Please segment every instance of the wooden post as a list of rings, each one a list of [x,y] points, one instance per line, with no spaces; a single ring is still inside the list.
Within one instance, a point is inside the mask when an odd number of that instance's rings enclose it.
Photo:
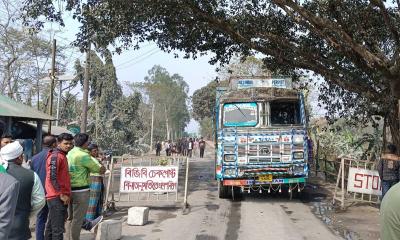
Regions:
[[[343,189],[341,189],[342,193],[341,199],[342,199],[341,205],[342,211],[345,207],[345,169],[344,158],[342,158],[341,161],[341,170],[342,168],[341,175],[342,180],[341,184],[341,188]]]
[[[62,81],[59,81],[59,92],[57,100],[56,118],[56,126],[60,125],[59,124],[60,112],[60,105],[62,90]]]
[[[53,100],[54,90],[55,72],[55,67],[56,49],[56,41],[57,40],[53,39],[52,54],[52,61],[50,79],[50,84],[49,103],[49,115],[52,116],[53,110]],[[50,119],[48,126],[48,134],[51,134],[51,130],[52,122]]]
[[[42,134],[43,128],[42,130],[43,126],[43,120],[37,120],[37,127],[35,143],[35,147],[36,151],[35,153],[39,153],[41,151],[42,147],[42,138],[43,132]]]
[[[12,127],[12,117],[7,117],[5,118],[6,122],[6,125],[5,132],[9,134],[13,134],[11,133]]]

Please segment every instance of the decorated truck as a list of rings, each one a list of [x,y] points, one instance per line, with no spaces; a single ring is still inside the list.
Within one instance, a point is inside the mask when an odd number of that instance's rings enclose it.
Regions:
[[[245,191],[249,193],[253,191],[270,193],[275,191],[279,192],[286,191],[292,197],[293,192],[299,192],[303,190],[308,176],[308,154],[309,148],[308,144],[306,114],[303,94],[298,90],[293,89],[291,78],[283,77],[234,77],[229,80],[229,87],[217,87],[215,111],[216,115],[216,150],[215,173],[220,198],[234,198]]]

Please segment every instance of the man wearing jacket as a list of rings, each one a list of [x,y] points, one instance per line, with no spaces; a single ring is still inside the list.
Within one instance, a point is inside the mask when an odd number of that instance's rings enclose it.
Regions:
[[[12,176],[18,181],[20,186],[19,188],[16,208],[12,228],[8,240],[23,240],[31,238],[31,233],[29,227],[29,217],[36,214],[45,204],[44,191],[39,178],[36,173],[29,169],[27,169],[21,166],[23,162],[23,149],[19,142],[15,140],[15,142],[10,143],[1,148],[0,155],[3,161],[7,161],[8,163],[7,173]]]
[[[18,198],[19,186],[19,182],[13,177],[6,173],[6,172],[2,165],[0,165],[0,239],[7,240],[10,233],[13,222],[17,201],[14,200]]]
[[[79,240],[81,227],[88,207],[90,194],[89,189],[90,182],[89,175],[91,173],[97,173],[104,174],[105,168],[93,160],[88,150],[88,147],[90,143],[88,134],[82,133],[75,135],[74,142],[75,147],[67,154],[71,184],[72,200],[69,206],[68,213],[68,220],[66,226],[66,235],[68,240]]]
[[[38,175],[41,181],[43,187],[45,190],[46,172],[46,164],[47,156],[50,150],[57,147],[57,141],[54,136],[48,135],[43,138],[43,147],[42,151],[32,157],[32,161],[30,165],[31,169]],[[44,240],[44,232],[48,214],[48,207],[46,204],[42,209],[37,216],[35,228],[36,238],[38,240]],[[45,192],[46,195],[46,189]]]
[[[399,182],[400,168],[400,160],[398,156],[396,154],[397,150],[396,146],[392,144],[388,144],[385,153],[382,155],[380,160],[377,165],[377,169],[379,173],[379,175],[381,179],[382,190],[382,194],[381,199],[383,199],[386,193],[393,186],[397,183]]]
[[[58,143],[56,149],[49,150],[46,162],[46,179],[45,183],[46,189],[46,198],[49,211],[48,216],[48,220],[46,226],[45,239],[52,240],[63,240],[64,225],[67,213],[67,208],[70,201],[71,192],[70,179],[66,154],[73,148],[73,135],[66,133],[62,133],[57,138]]]

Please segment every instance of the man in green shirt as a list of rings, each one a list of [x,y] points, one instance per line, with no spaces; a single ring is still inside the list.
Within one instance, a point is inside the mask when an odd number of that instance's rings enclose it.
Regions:
[[[89,191],[90,179],[89,177],[90,173],[98,173],[102,174],[105,172],[105,168],[101,166],[98,162],[94,161],[90,155],[87,149],[90,143],[88,134],[81,133],[74,136],[74,143],[75,147],[67,154],[71,184],[72,200],[69,206],[68,215],[68,220],[66,226],[66,235],[68,240],[79,240],[81,227],[88,207],[90,193]]]
[[[400,184],[398,183],[391,187],[385,195],[382,201],[380,211],[380,240],[396,240],[400,239],[400,210],[399,206],[400,200]]]

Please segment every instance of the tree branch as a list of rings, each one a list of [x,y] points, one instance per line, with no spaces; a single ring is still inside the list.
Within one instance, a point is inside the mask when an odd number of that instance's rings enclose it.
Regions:
[[[353,40],[341,27],[326,19],[324,19],[313,14],[297,3],[290,0],[271,0],[285,11],[285,7],[289,7],[299,14],[305,19],[312,25],[316,28],[320,30],[325,36],[329,36],[327,32],[328,28],[339,36],[338,40],[340,40],[347,44],[357,55],[365,59],[367,63],[378,68],[382,71],[389,75],[391,73],[388,69],[389,64],[389,60],[385,58],[383,59],[379,57],[372,53],[367,49]]]
[[[393,35],[394,40],[396,43],[398,49],[400,45],[400,43],[399,33],[396,29],[391,20],[388,12],[382,1],[383,0],[371,0],[370,2],[379,8],[383,16],[383,18],[392,35]]]
[[[245,44],[247,47],[275,57],[280,56],[285,59],[286,62],[290,62],[295,67],[311,70],[320,74],[325,73],[329,75],[328,79],[332,79],[332,83],[336,84],[342,88],[365,96],[371,99],[375,99],[380,96],[369,86],[357,84],[351,84],[344,81],[339,77],[335,78],[332,77],[333,75],[327,67],[317,61],[325,62],[325,64],[333,66],[337,70],[341,69],[343,73],[347,71],[332,61],[324,60],[312,53],[303,51],[285,38],[281,37],[270,32],[263,32],[263,38],[272,41],[278,45],[285,46],[295,52],[296,56],[300,56],[304,57],[308,65],[300,63],[302,61],[293,61],[293,59],[288,59],[284,57],[284,54],[273,48],[269,47],[263,47],[240,34],[238,31],[234,30],[230,24],[207,13],[202,10],[195,5],[191,4],[189,6],[191,10],[200,15],[201,17],[215,28],[227,34],[238,42]],[[333,39],[331,43],[335,43]]]

